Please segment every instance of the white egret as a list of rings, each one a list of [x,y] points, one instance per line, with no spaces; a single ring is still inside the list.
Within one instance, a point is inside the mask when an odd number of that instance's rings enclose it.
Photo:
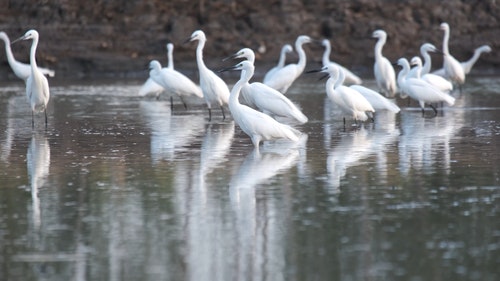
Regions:
[[[417,56],[416,56],[411,59],[410,64],[415,66],[411,69],[410,73],[414,72],[414,76],[410,76],[410,74],[407,75],[407,79],[409,77],[417,78],[419,77],[438,89],[443,92],[448,93],[452,91],[453,89],[453,84],[447,80],[440,76],[431,73],[423,74],[422,76],[422,63],[421,59]]]
[[[278,91],[260,82],[255,82],[251,83],[247,82],[241,89],[241,94],[247,105],[257,108],[265,113],[269,115],[273,115],[292,118],[296,119],[300,123],[306,123],[308,119],[288,98]],[[253,66],[255,59],[255,54],[250,48],[244,48],[228,58],[246,58]]]
[[[44,111],[45,115],[45,126],[47,126],[47,114],[46,110],[47,106],[50,96],[49,85],[47,79],[39,69],[36,62],[36,49],[38,44],[39,38],[39,33],[35,30],[28,30],[24,35],[12,42],[14,43],[20,40],[32,40],[32,43],[30,51],[30,61],[31,73],[29,77],[26,81],[26,94],[30,103],[31,108],[32,112],[32,127],[34,127],[34,113]]]
[[[437,115],[437,109],[431,104],[444,101],[450,106],[454,104],[455,100],[453,97],[439,90],[428,83],[419,77],[415,78],[407,78],[406,75],[409,71],[410,66],[408,62],[405,58],[399,58],[398,63],[402,68],[401,72],[398,75],[398,81],[402,91],[412,98],[418,101],[422,110],[422,114],[424,114],[425,103],[428,103]]]
[[[378,86],[381,92],[387,97],[394,97],[397,91],[396,81],[396,77],[394,69],[392,65],[388,59],[382,55],[382,49],[386,42],[387,36],[386,32],[382,30],[377,30],[373,32],[372,37],[379,38],[377,42],[374,49],[375,58],[374,69],[374,75]]]
[[[146,80],[146,81],[141,87],[139,91],[139,96],[143,96],[151,94],[157,96],[155,97],[159,98],[159,96],[165,89],[157,83],[150,77]],[[174,70],[173,51],[174,47],[172,43],[168,43],[166,46],[167,52],[167,57],[168,59],[167,64],[167,68]],[[172,105],[172,96],[171,98],[171,107]]]
[[[201,30],[197,30],[192,33],[191,37],[187,39],[187,42],[192,41],[198,40],[198,45],[196,51],[196,56],[200,79],[200,86],[209,111],[209,122],[211,119],[211,108],[213,103],[219,105],[222,111],[223,119],[225,119],[225,115],[223,106],[228,104],[230,92],[228,87],[226,83],[218,76],[214,72],[207,68],[203,60],[203,49],[207,39],[205,33]]]
[[[263,83],[281,92],[285,94],[288,89],[293,83],[302,73],[306,65],[307,60],[305,52],[303,48],[303,44],[312,42],[311,37],[304,35],[300,35],[296,40],[295,44],[295,48],[298,54],[299,58],[298,62],[294,64],[289,64],[278,70],[266,81]]]
[[[340,70],[341,68],[345,75],[345,83],[348,84],[360,84],[362,83],[362,79],[352,72],[343,66],[335,62],[330,61],[331,47],[330,41],[328,39],[324,39],[323,41],[322,39],[322,44],[325,48],[325,50],[323,54],[322,61],[323,66],[325,66],[331,63],[336,64],[339,68]]]
[[[386,110],[395,113],[399,113],[400,109],[394,102],[388,99],[379,93],[373,90],[368,88],[361,85],[351,85],[349,87],[360,93],[372,106],[375,111],[379,111]]]
[[[294,141],[299,141],[300,132],[287,125],[280,123],[268,115],[253,109],[245,105],[240,104],[238,99],[242,88],[250,79],[253,75],[254,71],[254,67],[252,63],[248,61],[243,61],[234,66],[223,70],[242,70],[240,79],[233,87],[230,94],[229,103],[229,108],[235,121],[240,127],[251,139],[254,146],[258,148],[261,141],[285,138]]]
[[[163,87],[168,93],[172,94],[176,94],[180,98],[183,103],[185,108],[187,108],[184,98],[191,96],[196,96],[203,99],[203,95],[201,89],[192,81],[181,73],[173,69],[169,68],[162,68],[160,63],[156,60],[150,61],[150,78],[156,83]],[[173,99],[171,95],[170,99],[171,105],[171,110],[173,107]]]
[[[460,64],[449,52],[448,44],[450,33],[450,29],[448,23],[443,23],[439,26],[444,32],[443,43],[442,50],[444,54],[443,63],[443,67],[445,71],[445,77],[454,82],[458,84],[463,84],[465,81],[465,74],[464,70]]]
[[[465,75],[469,74],[473,66],[477,61],[483,52],[489,53],[492,50],[490,46],[486,45],[482,45],[474,50],[474,53],[472,57],[468,60],[460,63],[464,71]],[[441,69],[435,71],[432,73],[443,77],[447,74],[445,74],[445,71],[442,67]]]
[[[434,52],[443,53],[437,49],[433,44],[429,43],[424,43],[420,48],[420,52],[424,60],[423,67],[422,65],[421,75],[425,74],[430,73],[432,66],[432,60],[430,56],[429,52]]]
[[[344,79],[344,73],[334,64],[325,65],[321,70],[314,70],[311,72],[316,72],[320,71],[328,74],[329,78],[326,83],[326,92],[329,99],[334,103],[338,105],[342,112],[346,115],[352,116],[355,121],[365,121],[370,117],[367,112],[375,113],[375,110],[366,98],[354,89],[343,85]],[[345,116],[343,119],[345,127]]]
[[[282,48],[281,50],[279,59],[278,64],[269,70],[268,71],[265,75],[263,79],[263,83],[264,83],[269,80],[270,77],[278,70],[284,67],[286,60],[286,54],[292,52],[293,52],[293,47],[289,44],[285,44]]]
[[[5,32],[0,32],[0,39],[4,41],[5,45],[7,59],[9,64],[16,76],[26,82],[31,73],[31,69],[30,64],[26,64],[18,61],[14,58],[11,48],[11,44],[9,38]],[[39,67],[37,68],[45,75],[51,77],[55,77],[55,71],[47,68]]]

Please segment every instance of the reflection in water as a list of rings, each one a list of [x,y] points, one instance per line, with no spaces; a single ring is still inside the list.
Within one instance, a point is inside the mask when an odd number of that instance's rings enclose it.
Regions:
[[[50,146],[45,136],[38,133],[33,133],[32,138],[27,153],[27,167],[31,188],[33,215],[33,222],[36,230],[40,227],[41,220],[40,209],[40,200],[38,190],[44,183],[49,173],[50,163]]]
[[[417,118],[418,114],[407,112],[401,115],[401,126],[402,134],[399,140],[399,168],[402,175],[407,176],[412,168],[427,174],[434,173],[437,162],[445,172],[449,175],[451,162],[450,149],[450,140],[463,125],[463,110],[455,110],[453,111],[446,111],[446,116],[439,116],[432,118]]]
[[[204,131],[204,117],[198,114],[184,115],[172,115],[170,108],[167,102],[157,101],[141,101],[140,106],[142,114],[147,118],[147,124],[151,130],[151,149],[152,161],[155,164],[162,160],[166,160],[170,161],[174,159],[176,152],[185,151],[189,150],[190,144],[196,140]]]

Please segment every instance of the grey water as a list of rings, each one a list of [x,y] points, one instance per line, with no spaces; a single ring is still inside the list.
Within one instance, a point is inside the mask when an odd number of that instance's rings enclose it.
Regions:
[[[437,116],[428,108],[423,116],[416,103],[396,99],[402,110],[399,114],[377,113],[374,121],[356,125],[349,118],[344,129],[340,111],[326,99],[323,81],[300,79],[287,94],[309,118],[309,122],[301,125],[285,120],[304,134],[300,142],[274,141],[254,150],[250,140],[229,117],[224,120],[215,108],[211,122],[202,101],[189,100],[187,109],[175,98],[172,112],[168,97],[138,97],[140,81],[123,81],[52,83],[48,125],[45,130],[42,114],[35,116],[35,129],[31,129],[31,116],[21,83],[0,84],[0,272],[0,280],[482,280],[500,281],[500,78],[470,77],[458,94],[455,106],[439,108]]]

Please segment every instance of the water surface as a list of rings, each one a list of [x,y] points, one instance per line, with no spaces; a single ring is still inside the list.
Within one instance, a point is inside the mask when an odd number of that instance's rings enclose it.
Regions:
[[[214,109],[211,123],[202,101],[190,100],[186,111],[177,99],[172,112],[168,98],[137,97],[140,81],[124,82],[51,84],[52,99],[49,105],[49,125],[45,130],[42,115],[37,116],[34,131],[22,83],[11,83],[0,88],[0,176],[0,279],[9,280],[480,280],[500,280],[500,79],[477,77],[469,80],[457,97],[456,106],[443,108],[436,117],[429,108],[423,115],[413,101],[408,108],[406,100],[396,100],[403,110],[398,115],[378,112],[374,122],[356,126],[349,118],[345,129],[339,110],[326,99],[323,82],[304,79],[290,89],[289,97],[300,106],[309,119],[308,124],[300,125],[283,119],[305,134],[299,143],[280,141],[265,144],[258,151],[230,117],[223,121],[219,111]]]

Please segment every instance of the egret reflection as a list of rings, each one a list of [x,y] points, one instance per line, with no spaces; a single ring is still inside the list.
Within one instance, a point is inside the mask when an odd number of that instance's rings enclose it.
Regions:
[[[39,133],[34,133],[28,148],[27,155],[27,165],[28,175],[30,180],[32,201],[33,217],[33,222],[36,229],[40,228],[41,220],[39,189],[44,184],[49,173],[50,163],[50,146],[46,137]]]
[[[158,101],[141,101],[140,106],[142,114],[146,117],[148,125],[151,131],[151,154],[153,163],[156,164],[163,160],[170,161],[174,159],[176,153],[183,151],[189,151],[190,145],[198,139],[204,132],[204,117],[198,114],[182,115],[172,115],[170,107],[166,102]]]

